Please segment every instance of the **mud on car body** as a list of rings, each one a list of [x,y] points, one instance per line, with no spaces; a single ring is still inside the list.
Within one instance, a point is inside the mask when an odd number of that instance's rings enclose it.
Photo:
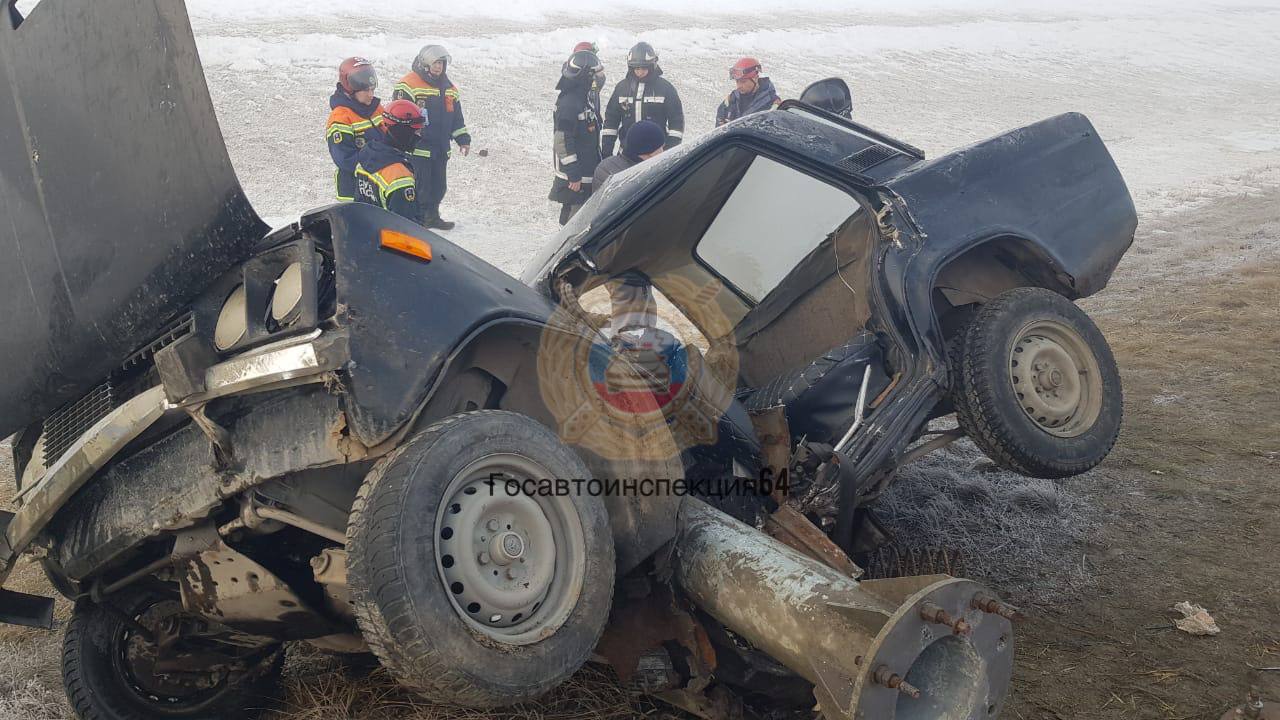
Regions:
[[[1012,609],[975,582],[940,575],[860,581],[855,559],[876,540],[868,509],[901,465],[965,433],[1007,468],[1053,478],[1080,472],[1103,460],[1119,426],[1119,379],[1101,336],[1071,301],[1100,290],[1133,237],[1134,210],[1122,180],[1095,131],[1081,115],[1062,115],[927,162],[914,147],[798,102],[729,124],[616,178],[515,279],[427,230],[368,205],[330,205],[269,233],[244,196],[225,153],[183,6],[175,0],[110,0],[85,6],[46,0],[19,26],[0,24],[0,169],[3,173],[6,326],[0,344],[0,434],[13,435],[18,484],[13,511],[0,515],[0,582],[24,552],[38,557],[57,590],[77,603],[64,642],[64,680],[81,718],[235,717],[276,679],[284,641],[305,641],[334,652],[372,652],[401,683],[445,703],[491,707],[533,698],[565,680],[595,653],[627,681],[701,713],[819,706],[826,717],[996,717],[1013,671]],[[676,493],[533,492],[524,480],[740,480],[787,475],[786,491],[697,498]],[[620,278],[642,279],[660,295],[665,324],[608,337],[587,299]],[[0,621],[48,625],[52,601],[0,589]],[[129,114],[81,115],[109,86],[113,105],[165,114],[143,143]],[[955,412],[961,430],[929,437],[928,420]],[[75,112],[55,102],[68,85],[84,91]],[[132,79],[98,84],[94,77],[133,66]],[[92,167],[95,193],[68,193]]]

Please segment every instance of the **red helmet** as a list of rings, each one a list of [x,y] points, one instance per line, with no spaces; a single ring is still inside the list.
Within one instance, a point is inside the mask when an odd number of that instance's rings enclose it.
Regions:
[[[762,70],[761,63],[756,59],[752,57],[744,57],[736,62],[730,69],[729,74],[731,79],[735,81],[742,79],[754,79],[759,77]]]
[[[371,62],[361,57],[351,57],[343,61],[339,68],[339,83],[345,91],[349,94],[364,90],[374,90],[377,86],[379,80]]]
[[[388,129],[403,127],[409,127],[416,133],[421,131],[425,126],[427,121],[421,109],[412,101],[401,99],[392,102],[386,106],[383,116],[383,120]]]
[[[582,51],[587,51],[598,54],[599,50],[595,42],[583,41],[574,46],[573,53],[576,53]]]

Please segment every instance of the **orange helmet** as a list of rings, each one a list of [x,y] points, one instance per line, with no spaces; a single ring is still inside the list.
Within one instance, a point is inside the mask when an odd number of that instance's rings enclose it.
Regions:
[[[339,69],[339,83],[345,92],[349,94],[364,90],[375,90],[378,83],[377,75],[371,62],[361,57],[350,57],[341,63]]]
[[[401,98],[389,104],[384,111],[383,118],[384,123],[388,128],[407,127],[419,133],[426,125],[426,119],[422,111],[416,103]]]
[[[739,60],[730,68],[729,73],[731,80],[736,81],[740,79],[754,79],[760,76],[762,69],[761,63],[756,58],[750,57],[744,57]]]
[[[574,46],[573,53],[576,53],[582,51],[587,51],[598,54],[599,50],[595,42],[583,41]]]

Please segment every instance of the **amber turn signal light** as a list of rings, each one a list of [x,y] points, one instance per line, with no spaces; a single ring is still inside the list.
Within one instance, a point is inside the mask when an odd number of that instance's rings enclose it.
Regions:
[[[380,243],[381,247],[402,253],[428,262],[432,261],[432,252],[431,247],[426,241],[403,233],[388,229],[383,229],[380,234]]]

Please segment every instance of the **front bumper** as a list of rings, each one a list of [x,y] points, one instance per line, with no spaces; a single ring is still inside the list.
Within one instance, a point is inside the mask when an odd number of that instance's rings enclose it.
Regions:
[[[348,355],[345,335],[339,331],[316,332],[268,345],[208,367],[191,366],[178,357],[161,373],[163,382],[124,402],[87,430],[48,469],[30,464],[24,473],[23,491],[15,498],[16,512],[5,514],[0,543],[0,586],[7,579],[20,555],[27,550],[63,506],[100,470],[128,445],[169,413],[197,414],[211,400],[231,395],[261,392],[293,385],[320,382],[347,363]],[[15,622],[31,615],[21,612],[17,621],[0,612],[0,622]],[[0,597],[6,609],[23,598]],[[173,387],[199,388],[198,392],[174,392]]]

